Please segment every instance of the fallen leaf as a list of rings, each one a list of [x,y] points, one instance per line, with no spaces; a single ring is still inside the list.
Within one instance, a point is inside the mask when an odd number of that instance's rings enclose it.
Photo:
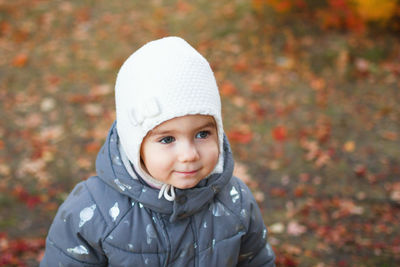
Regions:
[[[265,91],[267,91],[265,87],[260,83],[256,82],[257,83],[252,83],[250,87],[250,90],[255,93],[259,93]]]
[[[340,203],[340,209],[345,212],[347,212],[351,214],[362,215],[364,211],[363,207],[359,206],[358,206],[351,200],[342,200]]]
[[[5,164],[0,164],[0,174],[6,176],[8,176],[9,175],[11,170],[9,166]]]
[[[287,228],[287,232],[289,235],[298,236],[306,232],[306,227],[302,225],[295,221],[290,221],[288,224]]]
[[[272,224],[269,228],[268,228],[270,232],[276,234],[280,234],[284,232],[285,228],[284,224],[280,222]]]
[[[21,53],[14,57],[14,58],[12,62],[12,65],[16,67],[23,67],[27,64],[28,58],[27,54],[23,53]]]
[[[356,165],[354,169],[355,174],[359,177],[362,177],[366,175],[366,171],[367,171],[366,167],[364,165],[358,164],[360,165]]]
[[[381,133],[381,136],[385,139],[391,141],[396,141],[398,138],[398,134],[396,132],[390,131],[383,131],[385,132]]]
[[[235,63],[233,69],[234,67],[235,71],[240,72],[245,72],[249,67],[245,59],[243,58],[239,60]]]
[[[52,98],[46,97],[48,98],[44,98],[41,103],[40,107],[43,112],[47,112],[53,109],[54,109],[54,108],[56,104],[55,100]]]
[[[255,191],[253,194],[256,201],[259,203],[263,202],[265,199],[265,194],[263,192],[259,191]]]
[[[229,131],[228,134],[227,134],[230,141],[242,144],[247,144],[251,142],[253,138],[253,133],[249,131],[231,130],[233,131]]]
[[[193,9],[192,5],[184,1],[178,1],[176,5],[176,10],[181,13],[183,14],[187,14],[189,12]]]
[[[100,84],[102,85],[97,85],[91,88],[90,94],[93,96],[101,96],[110,95],[108,94],[112,93],[112,86],[109,84]]]
[[[103,111],[103,109],[101,105],[99,104],[91,103],[84,105],[84,109],[85,113],[91,116],[99,116]]]
[[[343,149],[347,152],[353,152],[355,148],[355,142],[353,141],[348,141],[344,144]]]
[[[366,60],[362,58],[357,58],[355,61],[356,69],[361,73],[367,73],[370,67],[370,63]]]
[[[313,89],[317,91],[319,91],[325,88],[326,84],[325,80],[321,78],[315,78],[311,80],[311,84],[310,84]]]
[[[394,187],[394,188],[390,194],[390,199],[400,204],[400,188],[399,188],[400,186],[396,187]]]
[[[62,138],[64,134],[64,127],[61,125],[52,125],[54,126],[49,126],[41,130],[40,135],[41,140],[45,141],[50,140],[56,141]]]
[[[283,247],[284,250],[288,253],[292,255],[300,255],[302,251],[300,247],[290,244],[285,244]],[[291,266],[298,266],[296,265],[290,265]],[[284,265],[284,266],[288,266],[288,265]]]
[[[236,105],[238,107],[244,107],[246,103],[246,101],[244,97],[239,96],[235,96],[232,100],[232,103]]]
[[[265,119],[266,111],[265,109],[261,107],[259,102],[255,101],[250,101],[248,104],[249,109],[251,110],[253,114],[255,114],[258,119]]]
[[[329,163],[331,159],[330,154],[326,152],[323,152],[319,154],[315,162],[316,167],[320,168],[321,167]]]
[[[221,95],[226,96],[231,96],[237,93],[237,90],[235,86],[232,82],[228,81],[225,81],[220,87],[220,91]]]
[[[42,122],[43,121],[42,116],[38,113],[30,113],[26,118],[25,123],[24,125],[28,128],[35,128],[39,126]]]
[[[285,197],[286,195],[287,194],[285,189],[277,187],[272,187],[269,192],[271,196],[278,197]]]
[[[272,131],[272,135],[275,140],[279,142],[282,142],[286,140],[287,136],[287,131],[285,127],[283,126],[276,126]]]
[[[303,185],[298,185],[294,190],[294,192],[293,192],[296,197],[300,197],[304,195],[305,191],[305,189]]]
[[[85,150],[89,153],[97,153],[99,150],[101,146],[98,142],[94,141],[89,143],[85,146]]]

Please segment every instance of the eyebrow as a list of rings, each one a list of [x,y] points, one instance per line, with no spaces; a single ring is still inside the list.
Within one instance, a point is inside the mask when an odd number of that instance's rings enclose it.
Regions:
[[[154,136],[165,135],[170,134],[175,132],[175,130],[163,130],[159,131],[155,130],[151,130],[150,132],[150,136]],[[216,126],[215,122],[211,122],[211,121],[201,126],[196,128],[194,131],[198,131],[198,130],[206,128],[211,128],[215,127],[216,129]]]

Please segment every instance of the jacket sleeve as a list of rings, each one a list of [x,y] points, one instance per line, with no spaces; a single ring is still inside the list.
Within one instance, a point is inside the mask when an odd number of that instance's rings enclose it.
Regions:
[[[45,253],[40,265],[42,267],[65,266],[63,267],[82,266],[92,267],[97,266],[107,266],[107,260],[101,248],[102,236],[106,229],[106,224],[85,183],[81,181],[74,189],[59,209],[50,228],[46,241]]]
[[[247,225],[247,229],[246,234],[242,237],[238,265],[242,267],[248,266],[255,267],[261,266],[266,267],[271,267],[275,266],[275,255],[267,239],[267,229],[264,224],[260,210],[252,194],[248,187],[240,181],[242,200],[242,215],[246,212],[246,216],[241,216],[246,218],[245,225]]]

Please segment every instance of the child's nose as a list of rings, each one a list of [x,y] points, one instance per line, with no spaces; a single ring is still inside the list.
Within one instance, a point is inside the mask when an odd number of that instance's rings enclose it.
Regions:
[[[187,162],[194,161],[199,159],[199,155],[198,150],[194,144],[189,142],[184,142],[186,143],[182,143],[180,147],[179,156],[178,160],[182,162]]]

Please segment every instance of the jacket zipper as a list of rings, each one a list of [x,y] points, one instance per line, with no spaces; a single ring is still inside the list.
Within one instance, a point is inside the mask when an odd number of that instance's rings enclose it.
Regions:
[[[157,218],[161,223],[163,231],[163,233],[162,231],[166,244],[167,242],[167,246],[166,257],[165,262],[163,266],[166,267],[168,266],[169,262],[170,255],[171,249],[171,245],[170,241],[166,228],[164,221],[161,215],[159,214],[157,214]]]
[[[194,216],[191,216],[190,219],[190,223],[193,234],[194,240],[193,247],[194,245],[194,265],[195,267],[199,266],[199,263],[197,262],[199,257],[196,257],[196,256],[198,252],[198,240],[195,224]]]

